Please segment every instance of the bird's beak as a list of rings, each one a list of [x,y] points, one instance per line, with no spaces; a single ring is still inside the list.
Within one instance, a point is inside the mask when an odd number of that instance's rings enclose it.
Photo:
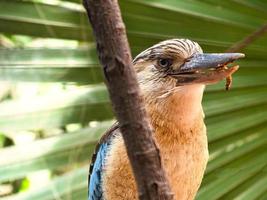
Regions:
[[[233,67],[226,66],[229,64],[240,58],[243,58],[245,55],[241,53],[221,53],[217,54],[214,53],[210,54],[195,54],[176,71],[174,71],[169,74],[177,79],[177,85],[196,84],[194,83],[210,84],[215,83],[221,80],[235,72],[238,68],[238,65],[232,66]]]

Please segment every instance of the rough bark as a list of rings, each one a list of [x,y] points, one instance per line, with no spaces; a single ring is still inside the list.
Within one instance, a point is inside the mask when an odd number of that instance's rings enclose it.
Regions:
[[[129,47],[124,24],[122,20],[120,11],[117,0],[84,0],[84,7],[86,8],[90,23],[91,23],[96,40],[98,53],[103,69],[106,83],[113,106],[114,111],[118,121],[119,121],[120,127],[126,147],[128,156],[133,170],[139,194],[139,199],[146,200],[169,200],[173,198],[170,188],[166,180],[165,174],[162,166],[159,151],[152,136],[152,130],[144,105],[144,103],[140,95],[140,91],[134,69],[132,65],[132,59]]]

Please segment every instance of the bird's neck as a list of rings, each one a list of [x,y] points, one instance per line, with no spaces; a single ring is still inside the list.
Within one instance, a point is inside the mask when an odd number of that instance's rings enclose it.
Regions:
[[[204,117],[203,111],[201,103],[204,89],[204,85],[189,85],[187,86],[183,86],[178,88],[173,92],[165,96],[154,101],[150,101],[147,105],[147,109],[150,115],[151,123],[155,130],[156,137],[160,135],[161,139],[165,137],[169,139],[173,139],[177,137],[181,139],[180,137],[186,138],[193,135],[191,134],[196,134],[202,130],[204,125],[203,119]]]

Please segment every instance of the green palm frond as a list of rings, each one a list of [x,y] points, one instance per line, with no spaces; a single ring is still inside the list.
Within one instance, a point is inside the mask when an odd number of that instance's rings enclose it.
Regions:
[[[76,47],[34,48],[30,47],[18,48],[0,48],[0,80],[18,84],[25,82],[37,83],[41,85],[48,83],[60,83],[64,85],[76,85],[73,89],[63,90],[54,95],[46,94],[26,99],[11,99],[0,103],[0,132],[7,136],[12,132],[16,135],[25,130],[33,131],[41,129],[62,128],[64,133],[49,137],[40,137],[24,146],[17,145],[1,148],[0,152],[0,176],[0,183],[26,178],[30,173],[45,169],[52,171],[61,171],[55,174],[50,182],[41,188],[15,194],[2,199],[9,200],[20,200],[85,199],[87,195],[87,180],[89,160],[95,145],[102,133],[111,125],[112,113],[106,90],[103,84],[103,78],[96,52],[91,30],[80,0],[58,1],[54,4],[46,4],[41,1],[27,0],[0,0],[0,31],[7,36],[14,34],[19,35],[25,35],[35,38],[52,38],[77,41]],[[267,32],[263,36],[241,51],[246,54],[246,59],[239,62],[240,70],[234,75],[233,90],[225,92],[223,83],[207,87],[204,97],[203,103],[206,115],[209,142],[210,158],[206,173],[196,200],[220,200],[227,199],[250,200],[267,199],[267,154],[266,150],[267,140]],[[223,1],[215,0],[152,0],[148,1],[136,0],[120,0],[120,4],[132,50],[133,55],[161,40],[176,37],[189,38],[199,42],[205,52],[222,52],[266,23],[267,13],[267,3],[262,0],[227,0]],[[63,128],[74,123],[81,124],[82,128],[76,131],[68,131]]]
[[[65,92],[58,94],[54,97],[50,95],[37,97],[30,100],[17,100],[7,101],[0,104],[1,113],[0,114],[0,128],[2,131],[38,129],[45,128],[61,127],[68,124],[75,123],[86,123],[92,121],[98,121],[110,119],[113,115],[108,100],[106,90],[102,85],[89,88]]]

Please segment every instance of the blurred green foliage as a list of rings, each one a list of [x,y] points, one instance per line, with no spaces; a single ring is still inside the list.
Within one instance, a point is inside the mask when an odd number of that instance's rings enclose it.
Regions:
[[[80,0],[52,0],[46,1],[0,0],[0,100],[0,198],[6,200],[19,200],[86,199],[88,170],[89,161],[95,145],[101,135],[112,123],[113,116],[98,61],[90,27]],[[233,90],[224,92],[224,83],[207,87],[203,103],[205,109],[209,140],[210,160],[201,189],[197,195],[198,200],[232,199],[249,200],[267,199],[267,154],[266,150],[267,138],[267,33],[241,51],[246,54],[246,59],[239,62],[241,67],[234,77]],[[227,0],[223,1],[213,0],[121,0],[120,3],[133,55],[161,40],[169,38],[187,38],[197,41],[206,52],[222,52],[266,23],[267,13],[267,2],[263,0]]]

